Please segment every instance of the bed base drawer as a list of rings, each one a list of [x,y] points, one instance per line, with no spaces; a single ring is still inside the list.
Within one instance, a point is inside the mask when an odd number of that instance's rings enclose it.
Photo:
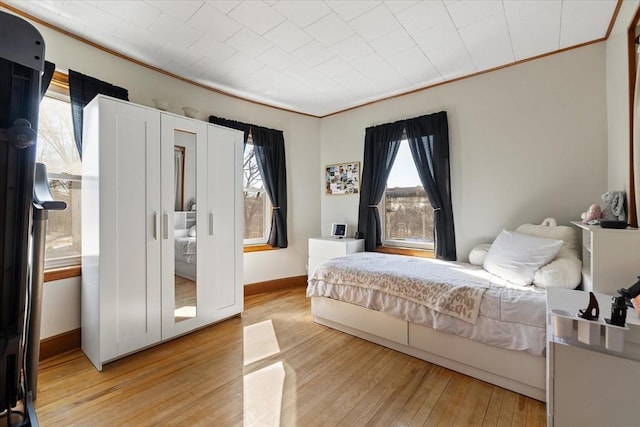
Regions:
[[[371,310],[352,304],[319,297],[311,297],[311,310],[316,321],[322,324],[327,324],[318,319],[325,319],[333,323],[337,323],[404,345],[408,345],[408,326],[407,322],[381,312]]]

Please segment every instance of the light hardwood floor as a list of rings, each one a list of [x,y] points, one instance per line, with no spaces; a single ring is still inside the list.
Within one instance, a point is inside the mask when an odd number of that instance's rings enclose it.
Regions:
[[[44,361],[39,372],[39,392],[35,407],[41,426],[185,425],[222,426],[261,425],[306,426],[411,425],[503,425],[546,426],[544,403],[526,397],[313,323],[304,287],[246,297],[244,317],[236,317],[106,365],[98,373],[79,350]],[[243,327],[271,320],[278,346],[262,359],[243,366],[243,335],[258,342],[244,343],[245,348],[270,350],[269,322],[253,334],[243,333]]]

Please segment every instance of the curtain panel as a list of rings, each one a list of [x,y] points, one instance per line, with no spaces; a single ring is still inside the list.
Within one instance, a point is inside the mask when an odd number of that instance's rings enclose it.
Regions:
[[[45,60],[44,72],[41,78],[41,101],[47,91],[53,77],[55,70],[55,64]]]
[[[382,245],[382,235],[379,211],[377,206],[381,199],[386,187],[386,182],[397,153],[404,130],[404,122],[398,122],[367,128],[365,134],[365,142],[358,217],[358,232],[365,238],[365,251],[375,251],[378,246]]]
[[[446,111],[433,114],[404,120],[393,123],[366,128],[361,192],[360,196],[358,230],[365,238],[365,250],[373,251],[382,244],[382,235],[379,212],[377,206],[380,202],[386,187],[386,182],[405,131],[422,184],[434,210],[434,227],[436,258],[446,260],[456,260],[455,234],[451,199],[448,125]]]
[[[69,69],[69,89],[72,112],[72,117],[75,139],[80,158],[82,158],[82,140],[83,118],[83,109],[96,95],[101,94],[128,101],[128,90],[80,73]]]
[[[283,131],[275,130],[217,117],[209,116],[209,122],[242,131],[244,132],[244,144],[246,145],[249,133],[251,132],[257,164],[265,186],[265,190],[272,204],[272,218],[268,244],[274,247],[283,248],[288,247],[287,226],[287,193],[285,149]]]
[[[406,133],[410,148],[420,179],[434,211],[434,229],[436,258],[446,260],[453,261],[457,259],[456,253],[455,234],[451,196],[448,126],[446,111],[406,120]]]

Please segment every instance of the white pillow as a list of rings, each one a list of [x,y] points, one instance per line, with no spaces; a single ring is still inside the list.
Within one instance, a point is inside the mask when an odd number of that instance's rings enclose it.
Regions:
[[[188,235],[190,237],[196,237],[196,226],[194,225],[189,228]]]
[[[469,256],[469,263],[478,266],[482,266],[485,258],[488,251],[492,244],[480,244],[475,247],[470,251]]]
[[[556,255],[563,244],[563,240],[547,239],[503,230],[494,241],[485,258],[483,268],[489,272],[517,285],[525,286],[532,283],[536,270],[550,262]]]

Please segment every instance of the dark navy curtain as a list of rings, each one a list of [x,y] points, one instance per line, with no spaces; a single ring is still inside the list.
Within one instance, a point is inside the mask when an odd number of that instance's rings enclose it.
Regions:
[[[81,159],[82,157],[82,140],[83,118],[83,109],[96,95],[101,94],[128,101],[128,90],[80,73],[69,69],[69,88],[75,141]]]
[[[274,247],[284,248],[288,247],[287,226],[287,196],[286,163],[285,149],[283,132],[214,116],[209,116],[209,122],[242,131],[244,132],[244,142],[246,146],[249,133],[251,133],[257,165],[265,186],[265,190],[272,204],[272,218],[268,244]]]
[[[365,238],[365,251],[375,251],[382,243],[382,235],[379,212],[377,206],[381,199],[386,187],[386,182],[397,153],[404,129],[404,122],[395,122],[366,129],[359,207],[358,224],[358,232]]]
[[[456,253],[455,232],[451,199],[449,148],[448,125],[446,111],[406,120],[406,136],[423,186],[434,211],[434,230],[436,258],[446,260],[453,261],[457,259]]]

